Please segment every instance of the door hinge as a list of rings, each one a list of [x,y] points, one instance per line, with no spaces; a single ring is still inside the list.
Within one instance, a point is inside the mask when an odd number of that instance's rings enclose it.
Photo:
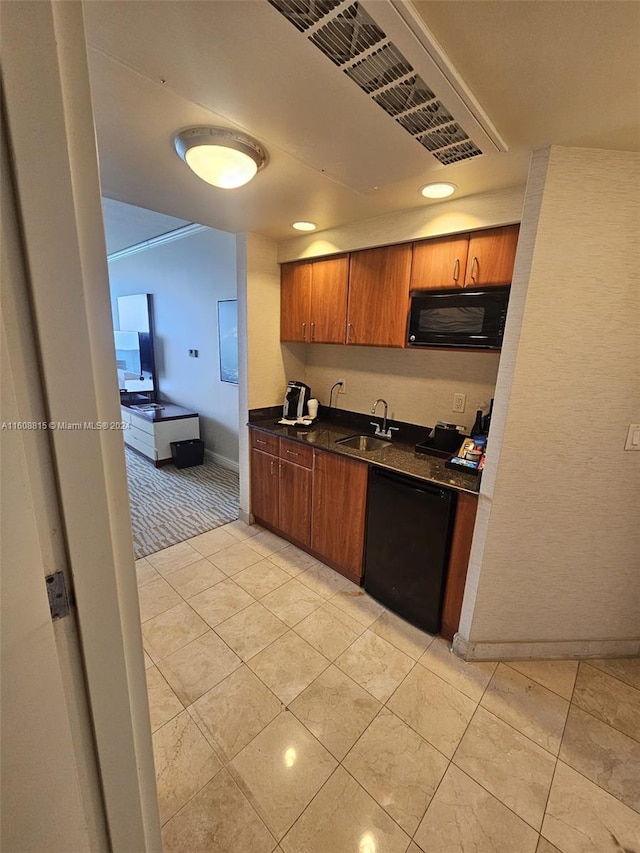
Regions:
[[[70,605],[65,576],[61,570],[45,577],[50,610],[53,622],[68,615],[70,610]]]

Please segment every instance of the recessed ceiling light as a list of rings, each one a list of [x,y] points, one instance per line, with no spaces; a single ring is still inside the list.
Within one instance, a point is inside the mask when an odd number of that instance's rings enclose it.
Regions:
[[[429,183],[421,188],[420,193],[427,198],[438,199],[445,198],[451,195],[456,191],[457,187],[450,183],[436,182],[438,183]]]
[[[293,223],[292,222],[292,227],[297,230],[310,232],[316,230],[317,224],[309,221],[298,221]]]
[[[212,127],[194,127],[181,132],[174,138],[174,145],[177,153],[203,181],[220,188],[237,188],[249,182],[266,163],[267,158],[266,151],[252,138],[229,129]]]

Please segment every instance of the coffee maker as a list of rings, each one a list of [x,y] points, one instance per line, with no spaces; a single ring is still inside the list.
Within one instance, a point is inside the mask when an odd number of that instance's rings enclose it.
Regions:
[[[307,403],[311,395],[311,391],[310,387],[303,383],[295,381],[289,381],[287,387],[283,408],[283,418],[289,420],[295,420],[304,417],[306,412]]]

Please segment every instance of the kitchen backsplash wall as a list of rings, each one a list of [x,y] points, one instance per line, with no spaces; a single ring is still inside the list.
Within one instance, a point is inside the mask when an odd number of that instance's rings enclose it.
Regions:
[[[334,403],[340,408],[367,414],[377,398],[384,398],[389,403],[389,417],[399,420],[432,426],[437,419],[471,427],[478,406],[487,408],[494,391],[499,361],[499,353],[472,353],[429,350],[399,350],[383,348],[328,345],[310,345],[305,347],[306,353],[305,377],[287,377],[291,379],[302,379],[311,387],[312,393],[322,404],[328,404],[330,388],[339,378],[346,381],[346,394],[334,394]],[[464,414],[452,412],[454,393],[466,393],[466,406]]]

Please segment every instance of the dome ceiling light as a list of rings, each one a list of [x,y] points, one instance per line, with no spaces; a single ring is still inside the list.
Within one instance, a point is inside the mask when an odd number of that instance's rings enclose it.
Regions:
[[[316,230],[317,224],[309,221],[297,221],[291,224],[293,228],[299,231],[310,232]]]
[[[425,198],[436,199],[440,199],[448,197],[454,194],[457,188],[454,184],[443,182],[433,182],[421,187],[420,192]]]
[[[264,148],[251,137],[226,128],[208,127],[193,127],[180,132],[174,137],[174,145],[177,153],[200,178],[211,185],[225,189],[236,188],[247,184],[267,162],[267,154]]]

